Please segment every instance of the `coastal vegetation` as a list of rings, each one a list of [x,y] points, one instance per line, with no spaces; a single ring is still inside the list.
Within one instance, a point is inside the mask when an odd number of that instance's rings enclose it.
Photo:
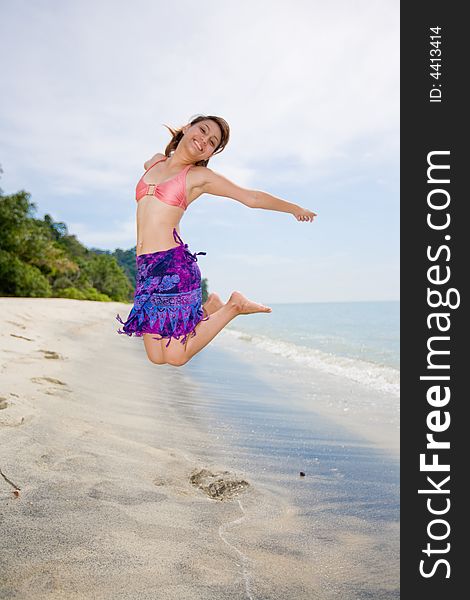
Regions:
[[[74,234],[70,234],[65,223],[56,221],[47,213],[42,220],[36,217],[36,205],[31,200],[29,192],[21,191],[11,195],[4,195],[0,189],[0,296],[46,297],[60,297],[84,300],[131,302],[134,294],[135,272],[135,247],[127,250],[117,249],[113,251],[88,248],[81,243]],[[203,302],[207,297],[207,280],[203,280]]]

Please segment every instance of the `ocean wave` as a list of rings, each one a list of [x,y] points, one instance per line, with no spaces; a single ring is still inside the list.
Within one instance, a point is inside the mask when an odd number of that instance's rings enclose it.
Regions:
[[[333,375],[346,378],[379,391],[388,393],[398,397],[400,393],[400,373],[397,369],[359,359],[355,359],[327,353],[322,351],[262,335],[254,335],[231,328],[224,331],[229,335],[276,355],[282,356],[305,366],[311,367]]]

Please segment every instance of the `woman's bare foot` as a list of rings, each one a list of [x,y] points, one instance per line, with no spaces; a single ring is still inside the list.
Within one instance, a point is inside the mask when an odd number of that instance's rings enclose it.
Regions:
[[[248,299],[239,292],[235,290],[231,295],[227,303],[229,305],[234,307],[238,314],[250,314],[254,313],[265,312],[269,313],[272,312],[272,309],[262,304],[257,303]]]
[[[210,293],[207,300],[203,306],[203,307],[208,315],[212,314],[224,306],[224,304],[221,299],[217,293]]]

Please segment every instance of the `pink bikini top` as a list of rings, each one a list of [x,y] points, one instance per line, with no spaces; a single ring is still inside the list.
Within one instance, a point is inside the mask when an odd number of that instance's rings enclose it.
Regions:
[[[186,174],[193,165],[188,165],[175,176],[158,184],[148,183],[144,181],[144,177],[149,170],[159,162],[164,161],[169,157],[165,157],[153,163],[143,174],[136,187],[136,202],[146,195],[153,195],[161,201],[169,205],[180,207],[185,211],[187,207],[186,188]]]

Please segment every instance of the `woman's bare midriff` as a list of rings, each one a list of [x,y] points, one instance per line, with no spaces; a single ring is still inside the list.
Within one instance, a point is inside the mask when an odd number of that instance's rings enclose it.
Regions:
[[[162,251],[178,246],[173,236],[174,227],[180,236],[179,223],[184,213],[184,209],[166,204],[154,196],[146,195],[137,203],[137,213],[136,217],[137,225],[137,237],[136,252],[137,256],[144,254]],[[190,187],[188,191],[188,205],[199,195],[193,192]]]
[[[153,196],[148,195],[143,197],[138,203],[137,208],[137,238],[136,253],[137,255],[167,250],[178,245],[175,241],[173,235],[173,227],[179,232],[179,223],[184,211],[182,208],[167,205]]]

